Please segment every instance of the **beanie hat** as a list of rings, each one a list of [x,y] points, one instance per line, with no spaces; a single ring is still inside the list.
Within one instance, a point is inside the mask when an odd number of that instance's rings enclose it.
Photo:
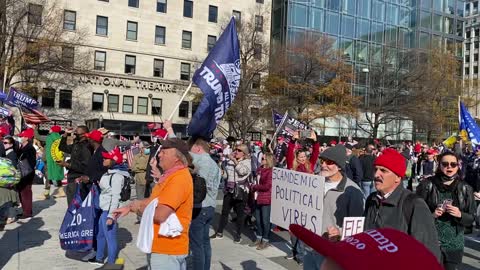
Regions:
[[[381,155],[375,159],[374,164],[374,166],[382,166],[388,169],[400,177],[404,177],[406,172],[406,159],[399,153],[396,150],[387,148],[388,149],[383,150]]]
[[[339,144],[337,145],[329,148],[324,151],[320,154],[320,158],[322,159],[326,159],[334,162],[343,170],[345,170],[346,162],[347,160],[346,149],[344,145]]]

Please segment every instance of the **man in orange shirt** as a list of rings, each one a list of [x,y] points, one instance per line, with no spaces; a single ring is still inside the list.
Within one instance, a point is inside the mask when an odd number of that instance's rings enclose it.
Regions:
[[[147,205],[154,199],[158,199],[158,205],[155,211],[153,220],[154,224],[154,234],[151,253],[147,255],[148,269],[163,269],[182,270],[186,269],[186,260],[189,250],[189,230],[193,207],[193,182],[190,174],[188,168],[190,158],[188,145],[180,139],[172,138],[162,142],[162,146],[161,150],[156,157],[158,157],[160,166],[163,170],[164,174],[160,175],[157,165],[156,158],[151,160],[152,168],[157,168],[151,175],[158,180],[149,198],[142,200],[136,200],[127,206],[114,211],[115,218],[126,216],[129,212],[142,213]],[[167,237],[158,234],[160,226],[174,212],[184,229],[178,237]]]

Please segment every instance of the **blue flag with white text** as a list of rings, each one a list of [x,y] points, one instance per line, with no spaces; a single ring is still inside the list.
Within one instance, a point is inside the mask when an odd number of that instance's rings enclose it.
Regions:
[[[468,110],[462,102],[460,102],[460,118],[459,116],[460,124],[460,133],[466,133],[468,136],[473,145],[479,145],[480,143],[480,129],[475,121],[468,111]]]
[[[18,107],[24,107],[30,109],[36,109],[39,105],[38,101],[26,94],[21,91],[11,87],[7,96],[5,100],[5,103],[11,106]]]
[[[212,137],[214,131],[218,123],[224,116],[236,97],[240,81],[241,70],[240,67],[240,57],[239,42],[235,24],[235,20],[233,16],[230,22],[205,60],[202,65],[195,73],[192,79],[195,84],[201,89],[204,94],[203,98],[188,127],[188,133],[192,136],[208,138]]]

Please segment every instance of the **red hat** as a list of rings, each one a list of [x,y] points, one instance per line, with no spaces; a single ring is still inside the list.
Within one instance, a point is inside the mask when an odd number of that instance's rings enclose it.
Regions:
[[[168,133],[165,129],[157,129],[151,133],[152,135],[152,136],[161,138],[165,138]]]
[[[34,130],[31,128],[30,128],[23,130],[19,135],[18,133],[18,137],[26,137],[30,139],[32,139],[34,136]]]
[[[436,151],[434,149],[431,149],[427,150],[427,155],[436,155]]]
[[[4,126],[0,126],[0,136],[8,135],[9,133],[8,129]]]
[[[334,140],[332,140],[332,142],[331,140],[329,144],[331,145],[335,145],[338,143]]]
[[[61,131],[61,127],[57,125],[55,125],[51,127],[50,130],[51,132],[60,133]]]
[[[277,141],[283,141],[286,139],[282,136],[279,136],[277,139]]]
[[[388,148],[384,150],[383,150],[381,155],[375,159],[374,164],[374,166],[382,166],[388,169],[400,177],[404,177],[406,172],[406,161],[405,159],[400,153],[393,149]]]
[[[257,141],[254,143],[256,146],[263,147],[263,143],[260,141]]]
[[[332,242],[319,236],[312,232],[296,224],[290,225],[290,231],[297,237],[320,254],[332,260],[345,270],[359,270],[382,269],[396,270],[415,269],[420,269],[439,270],[443,269],[434,255],[421,243],[412,237],[402,232],[389,228],[369,230],[362,233],[351,236],[340,242]]]
[[[123,155],[118,147],[117,147],[112,150],[113,151],[107,152],[102,152],[102,154],[103,158],[108,159],[114,160],[117,164],[121,164],[123,161]]]
[[[101,143],[103,139],[103,133],[98,130],[94,130],[89,133],[88,132],[85,136],[90,139],[96,142]]]

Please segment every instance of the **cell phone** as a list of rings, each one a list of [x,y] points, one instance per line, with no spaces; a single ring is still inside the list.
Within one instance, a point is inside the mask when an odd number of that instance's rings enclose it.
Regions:
[[[301,138],[309,138],[311,135],[311,130],[301,130],[299,136]]]

